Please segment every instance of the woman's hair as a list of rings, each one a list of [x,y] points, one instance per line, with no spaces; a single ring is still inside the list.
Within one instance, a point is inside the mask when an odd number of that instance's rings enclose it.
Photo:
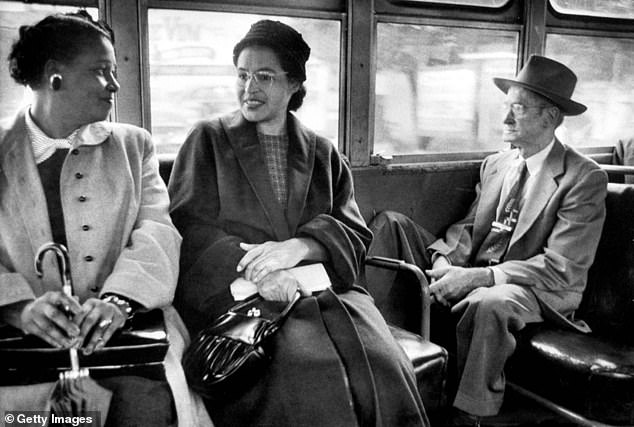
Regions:
[[[27,25],[19,27],[19,39],[14,42],[8,57],[11,76],[17,83],[35,88],[41,83],[46,63],[50,60],[54,60],[64,63],[70,62],[78,56],[87,44],[100,37],[104,37],[114,44],[114,35],[110,27],[102,21],[94,21],[84,9],[73,13],[59,14],[50,15],[34,25]]]
[[[235,46],[233,52],[233,64],[237,64],[238,57],[243,49],[250,46],[265,46],[271,48],[279,59],[282,68],[287,74],[287,78],[300,82],[300,88],[291,96],[287,109],[294,112],[301,107],[306,93],[306,89],[303,83],[306,79],[306,70],[305,65],[310,55],[310,48],[305,42],[301,34],[291,27],[278,21],[262,20],[253,24],[245,36]]]

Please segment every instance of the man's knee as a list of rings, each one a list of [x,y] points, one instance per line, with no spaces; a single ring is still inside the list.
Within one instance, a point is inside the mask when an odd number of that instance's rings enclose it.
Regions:
[[[412,220],[405,215],[399,212],[386,210],[387,211],[382,211],[375,215],[373,219],[370,222],[369,226],[373,232],[380,230],[386,227],[391,228],[395,224],[406,224]]]
[[[461,316],[461,319],[469,319],[474,322],[494,323],[503,327],[510,327],[514,329],[520,329],[525,321],[534,321],[531,319],[539,319],[539,311],[538,304],[530,292],[525,292],[515,285],[498,285],[489,288],[483,287],[473,291],[454,307],[453,311]]]
[[[509,311],[509,300],[507,296],[494,287],[482,287],[476,289],[464,298],[464,300],[457,304],[454,311],[479,318],[485,318],[505,316]]]

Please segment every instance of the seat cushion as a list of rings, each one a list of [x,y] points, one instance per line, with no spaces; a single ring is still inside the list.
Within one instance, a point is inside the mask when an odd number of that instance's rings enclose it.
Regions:
[[[549,328],[547,325],[540,324],[526,328],[518,337],[518,348],[506,368],[508,379],[589,419],[622,426],[634,424],[634,345],[610,340],[593,335],[586,335],[570,331]]]
[[[396,340],[413,364],[417,382],[417,386],[426,410],[430,413],[436,412],[444,408],[446,397],[445,386],[448,355],[445,349],[429,341],[424,340],[418,335],[395,326],[390,326],[390,331]]]

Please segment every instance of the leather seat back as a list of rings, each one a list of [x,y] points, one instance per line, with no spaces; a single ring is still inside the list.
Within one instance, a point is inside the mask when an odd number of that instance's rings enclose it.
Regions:
[[[623,342],[634,343],[634,335],[629,332],[634,324],[634,185],[609,183],[606,202],[607,216],[595,260],[589,272],[587,287],[581,304],[576,316],[586,321],[597,335]]]

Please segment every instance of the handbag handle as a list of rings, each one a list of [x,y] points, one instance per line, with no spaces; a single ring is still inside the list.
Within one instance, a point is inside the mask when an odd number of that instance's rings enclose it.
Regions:
[[[293,298],[285,308],[280,314],[280,318],[285,318],[289,313],[300,298],[302,296],[301,295],[298,289],[293,297]]]
[[[275,323],[279,323],[285,319],[293,308],[302,295],[298,289],[291,300],[275,319],[271,322]],[[253,302],[259,299],[263,299],[260,295],[256,293],[241,303],[233,307],[228,311],[234,314],[244,308],[249,306],[253,304]],[[255,317],[260,317],[256,315]]]

